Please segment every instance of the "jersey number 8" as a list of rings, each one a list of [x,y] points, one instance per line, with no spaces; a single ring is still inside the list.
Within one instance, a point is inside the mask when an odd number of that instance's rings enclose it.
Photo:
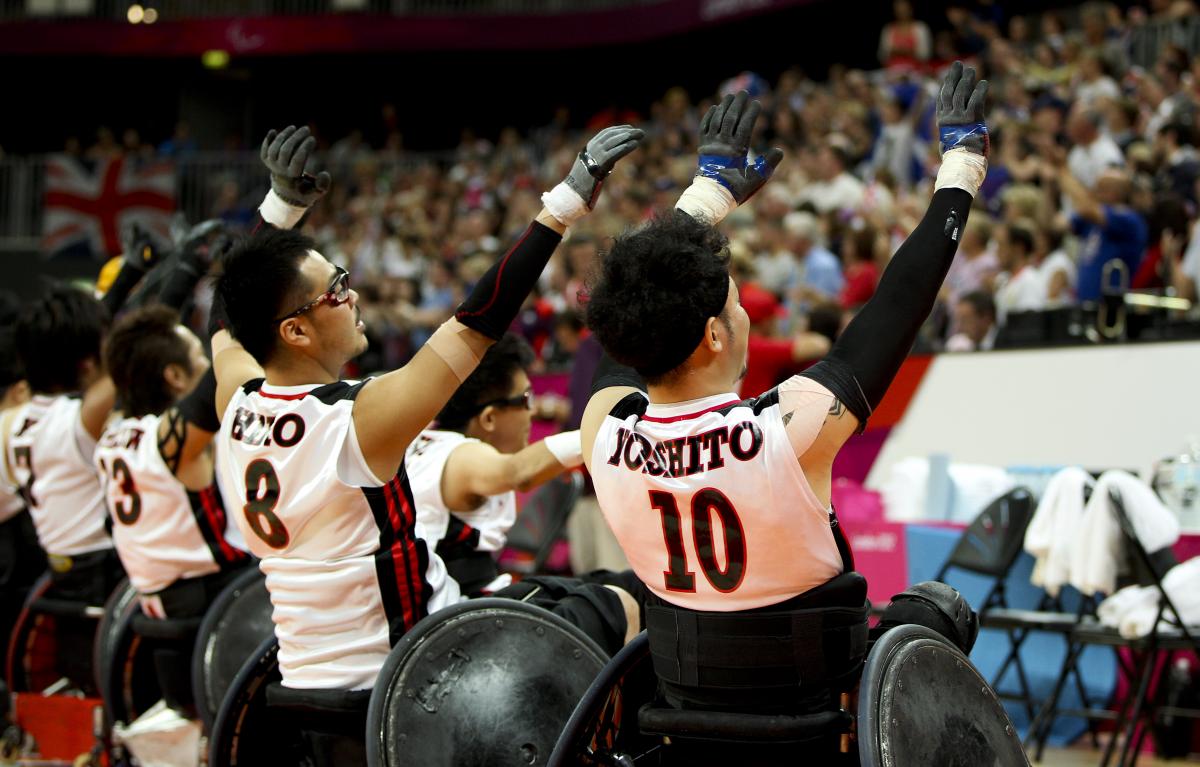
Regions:
[[[245,472],[246,500],[243,511],[248,524],[257,537],[274,549],[283,549],[289,544],[290,537],[285,527],[274,511],[279,499],[280,489],[278,478],[273,466],[270,462],[264,459],[257,459],[249,464]]]

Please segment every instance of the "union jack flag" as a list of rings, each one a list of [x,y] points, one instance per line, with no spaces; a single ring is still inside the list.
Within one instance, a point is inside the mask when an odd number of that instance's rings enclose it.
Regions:
[[[122,253],[122,235],[134,222],[164,237],[169,237],[169,219],[176,207],[174,165],[161,161],[137,161],[123,156],[88,162],[66,155],[54,155],[47,158],[44,206],[43,251],[50,254],[76,245],[86,247],[98,258],[113,257]]]

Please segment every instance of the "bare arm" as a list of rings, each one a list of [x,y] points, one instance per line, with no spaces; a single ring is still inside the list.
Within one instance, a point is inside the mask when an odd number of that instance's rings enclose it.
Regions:
[[[216,405],[216,414],[219,420],[237,390],[250,380],[264,377],[263,369],[258,363],[232,336],[227,330],[219,330],[212,338],[213,369],[217,380]]]
[[[167,466],[186,488],[193,491],[202,491],[213,483],[213,459],[210,447],[214,433],[201,428],[187,419],[175,406],[165,412],[160,420],[157,438],[160,454]]]
[[[1103,207],[1079,181],[1064,166],[1059,173],[1059,183],[1062,190],[1068,197],[1079,216],[1101,226],[1106,225],[1106,217]]]
[[[796,335],[793,340],[792,353],[793,360],[798,363],[818,359],[826,355],[831,350],[831,343],[828,338],[818,333],[810,332],[803,332]]]
[[[457,511],[466,511],[477,507],[479,499],[512,491],[528,491],[565,472],[567,468],[559,461],[543,442],[539,441],[514,454],[504,454],[487,444],[470,442],[457,447],[449,456],[441,480],[442,495],[449,509]]]
[[[99,439],[115,404],[116,394],[114,385],[110,377],[105,374],[85,391],[82,402],[80,416],[82,425],[86,432],[94,439]]]
[[[630,386],[610,386],[594,393],[589,400],[582,417],[580,429],[584,463],[591,471],[591,459],[595,439],[606,416],[621,400],[633,393],[644,393],[640,389]]]
[[[356,398],[353,409],[354,424],[360,448],[369,467],[377,477],[386,479],[394,475],[398,469],[409,444],[431,422],[460,384],[460,379],[445,360],[425,344],[405,367],[368,381]],[[447,327],[458,326],[456,332],[478,360],[493,342],[489,337],[451,320],[437,332],[446,332]]]

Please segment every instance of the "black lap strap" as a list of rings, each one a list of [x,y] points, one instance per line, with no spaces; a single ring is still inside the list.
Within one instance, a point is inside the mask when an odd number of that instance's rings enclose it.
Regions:
[[[866,651],[868,632],[866,607],[831,607],[773,613],[711,613],[686,610],[664,605],[647,606],[646,619],[654,668],[662,681],[692,687],[715,688],[771,688],[788,687],[811,688],[828,686],[858,671]]]

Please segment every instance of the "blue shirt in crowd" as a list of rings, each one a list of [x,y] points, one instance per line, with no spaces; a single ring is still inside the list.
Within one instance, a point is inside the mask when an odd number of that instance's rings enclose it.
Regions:
[[[1097,301],[1102,293],[1102,273],[1105,264],[1114,259],[1124,262],[1129,271],[1130,280],[1138,267],[1146,249],[1148,236],[1146,223],[1139,214],[1124,206],[1117,207],[1105,205],[1103,209],[1105,214],[1105,224],[1101,226],[1076,214],[1071,215],[1073,232],[1083,240],[1079,256],[1077,298],[1081,301]],[[1118,286],[1115,276],[1110,278],[1114,288]]]

